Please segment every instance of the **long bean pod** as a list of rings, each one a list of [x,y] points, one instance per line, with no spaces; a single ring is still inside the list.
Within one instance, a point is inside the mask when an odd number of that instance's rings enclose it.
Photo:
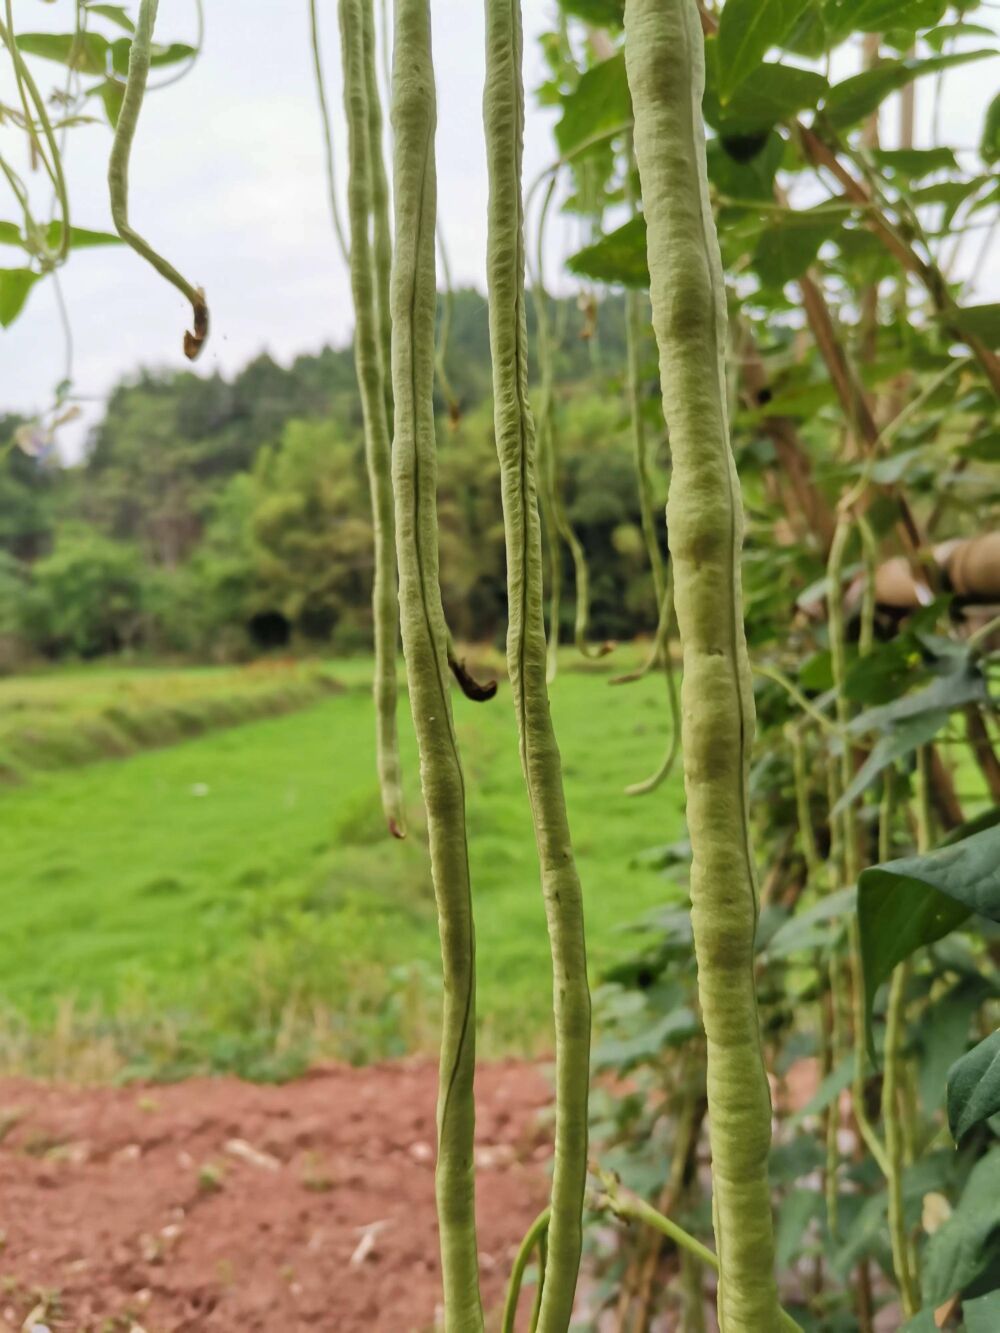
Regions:
[[[668,513],[678,623],[683,651],[682,723],[689,834],[692,847],[691,898],[700,995],[707,1040],[707,1077],[713,1186],[713,1215],[721,1272],[717,1304],[721,1333],[761,1333],[779,1326],[768,1164],[771,1106],[764,1066],[754,976],[754,945],[759,896],[748,828],[747,775],[755,722],[750,667],[743,626],[740,559],[743,521],[739,489],[730,442],[725,378],[726,308],[721,260],[709,202],[701,101],[704,84],[703,39],[695,0],[625,0],[625,58],[635,117],[635,145],[644,202],[654,327],[659,347],[663,398],[673,457]]]
[[[345,264],[349,264],[349,253],[344,225],[341,216],[337,194],[335,158],[330,115],[320,48],[317,6],[318,0],[309,0],[310,35],[314,74],[323,137],[324,161],[330,212],[338,247]]]
[[[344,102],[348,128],[348,210],[351,282],[355,314],[355,359],[364,420],[365,450],[371,497],[374,534],[373,612],[375,643],[374,695],[376,704],[377,760],[383,808],[390,832],[397,837],[404,837],[405,828],[396,718],[397,696],[396,668],[398,629],[390,433],[376,293],[375,264],[369,232],[372,194],[364,14],[372,0],[339,0]]]
[[[393,389],[396,412],[393,463],[400,614],[411,710],[418,742],[442,952],[444,991],[438,1103],[438,1151],[436,1183],[447,1333],[476,1333],[484,1327],[478,1280],[474,1186],[475,944],[466,830],[464,781],[451,710],[447,629],[442,608],[438,572],[434,374],[436,176],[434,154],[436,111],[432,58],[429,0],[396,0],[392,107],[396,238],[391,284]]]
[[[115,131],[109,163],[108,176],[111,210],[115,227],[122,239],[163,277],[183,294],[191,304],[193,313],[193,329],[185,332],[183,344],[185,355],[192,360],[198,356],[208,335],[209,317],[204,292],[190,283],[131,226],[129,219],[129,167],[131,150],[146,89],[151,61],[152,38],[159,0],[141,0],[130,50],[127,81]]]
[[[587,1160],[590,1018],[581,888],[572,851],[558,749],[550,715],[547,688],[540,535],[536,490],[533,423],[529,404],[524,287],[524,215],[521,183],[524,115],[520,0],[486,0],[486,80],[484,110],[489,178],[487,261],[495,430],[500,467],[507,562],[508,615],[507,661],[518,724],[521,756],[532,812],[552,955],[556,1052],[556,1104],[555,1155],[547,1266],[538,1324],[540,1333],[565,1333],[571,1317],[582,1244],[582,1214]]]
[[[389,287],[392,257],[392,232],[390,220],[390,200],[383,145],[383,121],[377,71],[374,0],[362,0],[362,15],[370,181],[370,207],[372,218],[374,281],[379,346],[382,368],[387,420],[391,437],[393,429],[393,399],[391,381],[391,328]]]

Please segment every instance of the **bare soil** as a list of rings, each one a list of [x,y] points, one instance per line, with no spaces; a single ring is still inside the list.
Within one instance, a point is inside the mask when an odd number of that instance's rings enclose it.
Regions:
[[[9,1079],[0,1082],[0,1333],[41,1326],[55,1333],[192,1333],[196,1330],[283,1333],[316,1328],[339,1333],[413,1333],[434,1328],[440,1289],[433,1181],[434,1167],[436,1067],[417,1061],[361,1068],[327,1067],[285,1086],[259,1086],[224,1077],[168,1085],[81,1089]],[[478,1077],[478,1205],[484,1301],[498,1308],[513,1252],[547,1195],[549,1086],[539,1067],[510,1061],[482,1067]]]

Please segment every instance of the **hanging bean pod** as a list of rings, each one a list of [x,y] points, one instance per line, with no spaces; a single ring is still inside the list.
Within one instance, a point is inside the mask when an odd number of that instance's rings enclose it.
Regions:
[[[436,287],[435,260],[436,176],[434,154],[436,111],[428,0],[396,0],[393,87],[395,249],[391,281],[392,369],[396,424],[393,457],[401,625],[411,708],[419,749],[442,952],[444,991],[438,1108],[438,1151],[436,1182],[447,1333],[476,1333],[484,1327],[478,1282],[474,1181],[475,947],[466,829],[464,781],[452,716],[449,673],[449,638],[442,607],[438,573],[434,391]]]
[[[678,626],[683,650],[682,724],[689,835],[692,847],[691,898],[700,997],[707,1040],[707,1083],[712,1157],[713,1215],[720,1266],[718,1309],[721,1333],[759,1333],[779,1327],[768,1162],[771,1108],[762,1052],[754,974],[758,895],[748,826],[747,774],[754,727],[752,684],[743,624],[740,566],[742,507],[729,436],[725,367],[726,311],[723,275],[709,199],[701,102],[704,83],[704,44],[695,0],[626,0],[625,58],[635,117],[635,144],[644,201],[654,326],[659,347],[663,398],[673,457],[668,513]]]
[[[490,337],[493,372],[495,433],[500,466],[507,563],[508,616],[507,660],[519,731],[521,758],[532,811],[553,962],[556,1045],[556,1110],[555,1155],[546,1274],[537,1327],[543,1333],[565,1333],[571,1317],[582,1243],[582,1214],[587,1158],[590,1019],[581,889],[571,846],[559,754],[549,710],[543,606],[541,538],[536,495],[534,426],[529,406],[524,281],[525,262],[522,163],[524,109],[521,14],[519,0],[486,0],[487,46],[484,116],[490,186],[487,249]]]
[[[371,0],[340,0],[340,22],[349,161],[348,194],[351,282],[355,313],[355,360],[363,410],[366,460],[372,504],[375,550],[373,608],[375,635],[375,665],[374,694],[376,703],[377,759],[383,807],[390,833],[401,838],[405,831],[396,718],[397,694],[396,666],[398,633],[393,504],[387,396],[376,294],[376,265],[368,232],[372,203],[369,100],[365,42],[365,9],[370,10]]]

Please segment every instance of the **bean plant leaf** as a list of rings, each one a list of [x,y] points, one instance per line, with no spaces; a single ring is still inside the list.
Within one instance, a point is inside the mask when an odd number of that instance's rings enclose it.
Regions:
[[[881,706],[866,710],[851,721],[850,730],[858,735],[878,730],[887,731],[904,722],[933,714],[949,712],[973,702],[984,702],[987,697],[986,685],[981,672],[968,658],[956,660],[952,668],[922,689]]]
[[[952,1214],[928,1240],[922,1263],[922,1286],[924,1303],[933,1308],[960,1292],[978,1276],[991,1257],[988,1244],[1000,1226],[1000,1149],[994,1148],[978,1162],[971,1172],[959,1202]]]
[[[947,1105],[949,1123],[954,1140],[958,1143],[971,1128],[1000,1111],[1000,1029],[956,1061],[949,1072],[947,1083]]]
[[[70,226],[70,247],[76,249],[122,244],[121,238],[116,233],[111,233]],[[46,243],[53,248],[60,244],[62,235],[62,223],[58,220],[54,220],[48,227],[46,233]]]
[[[82,32],[77,34],[19,33],[16,39],[18,47],[26,54],[53,60],[85,73],[101,74],[105,72],[110,45],[106,38],[95,32]]]
[[[817,214],[810,209],[781,215],[762,233],[753,258],[753,266],[765,286],[779,287],[801,276],[814,261],[823,243],[835,235],[842,228],[843,218],[837,215]]]
[[[0,244],[11,245],[24,248],[24,239],[18,225],[12,222],[6,221],[0,221]]]
[[[839,814],[861,796],[887,768],[933,739],[947,722],[949,714],[945,709],[923,710],[915,716],[906,718],[895,724],[887,734],[881,736],[834,807],[832,814]]]
[[[966,1333],[995,1333],[1000,1326],[1000,1290],[995,1290],[981,1296],[963,1301],[962,1309]]]
[[[917,29],[937,24],[947,8],[947,0],[828,0],[824,6],[824,18],[839,40],[855,31],[882,33],[891,28]]]
[[[765,133],[775,125],[800,111],[816,107],[828,89],[828,82],[821,74],[791,65],[764,62],[757,66],[741,84],[723,108],[718,93],[718,72],[717,37],[706,40],[706,85],[703,108],[707,122],[723,136],[749,136]]]
[[[646,226],[644,217],[638,215],[613,232],[606,235],[597,242],[580,250],[566,261],[571,272],[600,282],[638,288],[649,288],[649,273],[646,246]]]
[[[718,32],[719,96],[724,105],[738,85],[761,63],[769,48],[781,42],[805,9],[810,0],[727,0],[721,15]]]
[[[859,878],[857,907],[865,985],[866,1013],[869,1025],[875,993],[896,966],[920,947],[942,938],[974,913],[1000,922],[1000,825],[993,826],[927,854],[904,858],[866,869]]]
[[[40,275],[27,267],[14,269],[0,269],[0,326],[5,328],[10,326],[20,313],[32,288]]]
[[[575,89],[562,98],[563,114],[554,131],[561,154],[565,157],[577,150],[588,140],[631,119],[631,103],[626,75],[624,53],[620,52],[583,72]]]
[[[992,348],[1000,347],[1000,304],[994,303],[959,308],[948,314],[948,322],[956,327],[960,333],[976,337],[984,341]]]
[[[944,170],[956,170],[957,162],[953,150],[943,146],[929,148],[895,149],[871,149],[872,156],[879,166],[888,170],[895,176],[915,181],[933,172]]]
[[[560,0],[560,6],[563,11],[597,26],[622,28],[624,20],[624,0]]]
[[[764,137],[763,145],[748,158],[734,151],[732,140],[713,139],[707,146],[707,163],[710,183],[725,200],[773,202],[775,176],[781,164],[785,149],[785,142],[779,133],[773,130]]]
[[[787,1270],[802,1252],[803,1246],[807,1241],[810,1223],[815,1219],[822,1216],[824,1205],[823,1197],[818,1191],[801,1188],[796,1188],[785,1194],[781,1202],[775,1236],[776,1262],[780,1270]]]
[[[130,33],[135,32],[135,25],[124,8],[116,5],[101,3],[91,3],[86,6],[89,13],[100,15]]]
[[[116,127],[124,98],[126,84],[118,79],[109,79],[97,86],[96,90],[102,101],[108,120],[112,127]]]
[[[834,128],[843,129],[858,123],[872,114],[886,97],[922,75],[939,71],[954,66],[994,56],[996,51],[983,49],[969,52],[961,52],[918,59],[909,58],[884,62],[876,67],[853,76],[833,86],[824,103],[825,117]]]
[[[980,152],[983,160],[989,164],[993,164],[1000,160],[1000,93],[991,102],[986,113],[980,147]]]

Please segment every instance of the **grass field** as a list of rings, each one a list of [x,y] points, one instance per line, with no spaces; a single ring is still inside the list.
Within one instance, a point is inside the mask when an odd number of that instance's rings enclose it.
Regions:
[[[384,836],[373,768],[373,718],[364,662],[332,667],[349,688],[297,712],[240,725],[128,757],[33,775],[21,785],[0,789],[4,928],[0,935],[0,973],[6,1012],[0,1019],[0,1065],[51,1072],[179,1074],[206,1065],[270,1077],[291,1072],[319,1054],[361,1060],[433,1045],[438,1001],[436,919],[421,815],[415,750],[404,697],[400,702],[411,836],[401,845]],[[584,885],[594,974],[630,943],[622,928],[672,892],[660,873],[629,864],[637,850],[677,839],[683,828],[679,775],[652,797],[628,798],[622,788],[657,766],[667,734],[663,681],[653,678],[622,689],[608,689],[606,673],[564,670],[552,688],[553,711],[562,746],[571,819]],[[465,763],[478,940],[480,1025],[484,1052],[547,1048],[550,984],[547,943],[530,821],[520,773],[510,696],[505,686],[488,706],[454,700]],[[141,689],[142,673],[86,673],[89,690]],[[69,700],[81,696],[70,675],[57,685]]]

